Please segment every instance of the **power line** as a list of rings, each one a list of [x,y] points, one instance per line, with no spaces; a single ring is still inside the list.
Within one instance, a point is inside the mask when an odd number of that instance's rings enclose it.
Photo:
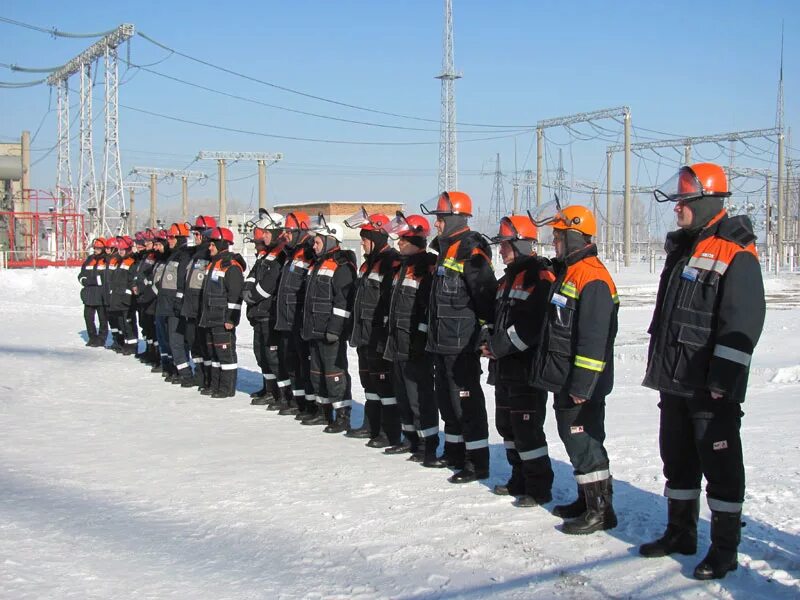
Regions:
[[[439,128],[428,128],[401,126],[350,119],[306,111],[269,103],[253,98],[235,94],[190,81],[145,67],[132,62],[124,61],[130,66],[159,77],[191,87],[238,100],[266,107],[302,115],[341,122],[390,129],[396,129],[400,130],[438,132]],[[520,129],[513,129],[509,130],[498,130],[497,133],[520,133],[532,130]],[[460,130],[459,133],[489,133],[485,131],[470,131]]]
[[[107,31],[95,33],[73,33],[61,31],[54,27],[52,28],[45,28],[26,23],[5,17],[0,17],[0,21],[8,24],[48,34],[55,38],[56,37],[69,38],[89,38],[102,37],[114,31],[114,29]]]
[[[142,32],[138,30],[137,35],[157,46],[197,63],[229,74],[238,77],[276,89],[304,97],[352,109],[395,117],[438,124],[439,120],[413,116],[355,105],[305,92],[277,84],[239,72],[184,53],[156,40]],[[457,123],[457,125],[466,126],[507,129],[511,128],[518,129],[534,129],[529,125],[504,125],[469,123]]]
[[[120,107],[136,112],[164,119],[207,128],[262,137],[295,141],[299,141],[334,144],[378,146],[407,146],[438,145],[438,142],[419,141],[403,142],[340,140],[281,135],[211,124],[160,113],[126,105],[120,104]],[[522,134],[518,133],[499,136],[495,136],[462,140],[461,143],[485,141],[510,138]]]

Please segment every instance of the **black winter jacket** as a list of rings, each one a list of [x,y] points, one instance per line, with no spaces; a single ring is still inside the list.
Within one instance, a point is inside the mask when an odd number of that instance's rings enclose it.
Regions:
[[[494,329],[487,342],[494,359],[489,363],[489,384],[526,384],[530,378],[533,358],[540,339],[550,297],[551,286],[556,279],[549,259],[533,256],[519,259],[506,266],[505,273],[499,282],[496,296]]]
[[[352,251],[337,248],[317,259],[309,275],[306,288],[302,337],[306,340],[326,340],[326,333],[343,339],[348,335],[352,320],[352,310],[354,299],[356,275],[356,258]]]
[[[243,258],[239,255],[226,250],[213,257],[207,268],[207,272],[204,282],[200,318],[198,323],[202,328],[223,327],[226,323],[238,325],[240,319],[244,278],[243,274],[246,264]]]
[[[274,324],[277,319],[277,315],[274,309],[274,303],[283,266],[286,261],[286,254],[282,245],[276,245],[266,249],[259,254],[250,272],[245,279],[243,295],[243,301],[247,307],[247,318],[252,323],[268,321]]]
[[[458,354],[464,352],[476,352],[481,328],[493,324],[494,306],[497,284],[491,264],[491,250],[483,237],[478,233],[466,229],[443,239],[437,236],[430,246],[439,253],[430,296],[427,351],[440,354]]]
[[[398,252],[392,248],[386,247],[378,252],[366,257],[359,270],[359,277],[357,281],[353,311],[353,329],[350,339],[351,346],[356,347],[368,346],[380,354],[384,352],[388,330],[387,325],[392,282],[400,263]]]
[[[755,237],[750,220],[745,216],[729,217],[724,211],[694,237],[681,229],[667,235],[666,249],[668,253],[662,273],[653,318],[648,332],[651,336],[646,374],[643,385],[671,394],[690,397],[703,389],[719,393],[726,399],[738,402],[744,402],[751,357],[762,331],[766,311],[762,275],[755,247]]]
[[[429,252],[420,252],[403,258],[399,268],[393,279],[388,320],[388,337],[383,357],[387,360],[404,360],[424,358],[428,326],[428,306],[437,256]]]

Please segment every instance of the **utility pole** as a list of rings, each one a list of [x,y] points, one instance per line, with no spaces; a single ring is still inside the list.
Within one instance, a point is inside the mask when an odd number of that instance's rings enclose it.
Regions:
[[[284,156],[280,153],[248,152],[208,151],[200,151],[197,157],[198,160],[216,160],[218,165],[219,193],[219,215],[220,223],[224,224],[227,219],[226,174],[226,160],[243,161],[256,161],[258,165],[259,195],[259,208],[267,208],[266,193],[267,180],[266,171],[268,167],[282,160]]]
[[[536,188],[536,201],[537,207],[542,205],[542,182],[543,162],[543,129],[541,126],[537,126],[536,132],[537,146],[537,165]]]
[[[609,151],[606,152],[607,163],[606,186],[607,184],[606,193],[606,259],[610,261],[613,251],[613,236],[612,213],[613,209],[612,202],[612,185],[611,181],[612,167],[612,153]]]
[[[206,173],[199,171],[180,170],[164,168],[148,167],[134,167],[131,172],[132,174],[150,176],[150,208],[149,227],[156,227],[157,223],[157,186],[158,178],[167,179],[165,178],[173,179],[179,177],[182,179],[182,203],[183,219],[188,221],[188,192],[187,179],[207,179],[208,177]]]
[[[631,179],[631,142],[630,138],[631,128],[631,118],[630,109],[624,110],[624,151],[625,155],[624,162],[624,235],[624,264],[626,267],[630,266],[631,256],[632,218]]]
[[[136,231],[136,224],[137,219],[136,215],[135,194],[136,189],[141,189],[149,187],[147,183],[136,181],[127,181],[123,183],[123,187],[129,189],[129,202],[127,220],[130,231]]]
[[[455,92],[455,81],[463,76],[454,69],[454,46],[452,0],[444,0],[445,22],[444,26],[442,72],[436,78],[441,81],[441,109],[439,159],[439,192],[457,190],[458,183],[456,115]]]

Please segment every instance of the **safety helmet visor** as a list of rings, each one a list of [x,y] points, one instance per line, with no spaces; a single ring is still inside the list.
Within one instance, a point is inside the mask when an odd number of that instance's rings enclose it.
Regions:
[[[655,189],[653,193],[655,198],[658,202],[672,202],[687,201],[699,198],[704,195],[702,183],[692,169],[688,167],[683,167],[667,181]]]
[[[396,216],[387,223],[382,229],[393,239],[396,239],[405,234],[407,235],[412,229],[411,225],[408,222],[402,211],[397,211]]]
[[[526,239],[536,241],[538,236],[535,233],[535,225],[529,215],[530,222],[526,231],[518,228],[513,219],[519,219],[520,217],[508,218],[510,217],[503,217],[500,222],[498,234],[490,239],[494,243],[500,243],[504,241],[509,241]],[[521,217],[523,219],[526,217]]]
[[[344,220],[344,224],[349,228],[353,229],[357,229],[369,224],[370,222],[369,216],[367,212],[363,206],[358,209],[358,211]]]
[[[423,214],[428,215],[443,215],[456,214],[450,196],[447,192],[442,192],[442,193],[420,204],[420,209]]]
[[[549,224],[563,216],[561,213],[562,208],[558,196],[553,200],[545,203],[536,208],[533,212],[527,211],[530,218],[537,227]]]

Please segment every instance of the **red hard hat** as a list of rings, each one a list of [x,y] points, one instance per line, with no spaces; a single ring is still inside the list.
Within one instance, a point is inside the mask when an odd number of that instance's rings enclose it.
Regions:
[[[115,247],[119,249],[123,249],[127,250],[131,249],[133,243],[132,239],[128,236],[117,236],[115,239]]]
[[[106,240],[106,248],[118,248],[118,239],[115,237],[111,237],[107,239]]]
[[[215,218],[211,216],[200,215],[196,218],[194,226],[191,228],[193,231],[197,231],[201,232],[206,229],[217,226]]]
[[[399,233],[400,237],[427,237],[430,232],[430,225],[428,220],[424,217],[420,215],[411,215],[405,218],[405,219],[409,227],[408,229]]]
[[[230,229],[222,227],[212,227],[208,235],[209,239],[213,241],[217,241],[221,240],[229,243],[233,243],[234,239],[233,233]]]
[[[154,241],[159,242],[163,244],[166,240],[168,236],[167,235],[167,231],[163,229],[159,229],[154,232]]]
[[[95,248],[105,248],[106,246],[106,241],[103,237],[99,237],[95,239],[94,239],[92,243],[92,247]]]
[[[387,215],[380,213],[376,213],[368,216],[368,222],[361,225],[361,229],[368,231],[381,231],[389,222],[389,218]]]

